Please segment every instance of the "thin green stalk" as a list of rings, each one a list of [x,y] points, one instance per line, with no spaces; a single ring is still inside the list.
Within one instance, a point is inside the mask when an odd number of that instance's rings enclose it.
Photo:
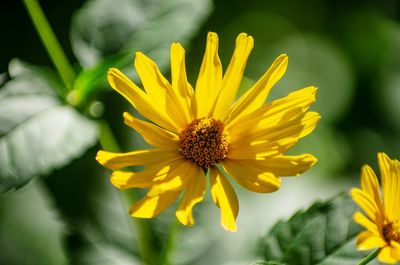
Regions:
[[[39,35],[53,63],[60,75],[67,89],[71,89],[75,78],[75,73],[58,41],[37,0],[23,0],[24,4]]]
[[[170,228],[168,236],[164,246],[163,251],[161,255],[161,264],[166,265],[170,265],[172,264],[170,255],[174,246],[180,230],[180,225],[178,221],[174,218],[170,225]]]
[[[358,265],[365,265],[367,264],[375,258],[376,258],[379,253],[381,249],[376,249],[375,251],[370,254],[359,263]]]
[[[118,143],[114,136],[114,135],[111,129],[108,124],[105,120],[100,120],[99,123],[100,134],[99,139],[101,146],[108,151],[113,152],[121,152],[121,148],[120,148]]]
[[[139,219],[135,218],[136,219],[132,219],[133,228],[134,232],[135,230],[137,243],[142,260],[143,264],[148,265],[156,265],[156,251],[155,251],[150,228],[149,223],[144,220]],[[104,149],[115,152],[119,152],[120,148],[107,122],[103,120],[99,122],[100,130],[100,143]],[[134,193],[130,194],[123,192],[124,208],[126,205],[138,200],[137,197]]]

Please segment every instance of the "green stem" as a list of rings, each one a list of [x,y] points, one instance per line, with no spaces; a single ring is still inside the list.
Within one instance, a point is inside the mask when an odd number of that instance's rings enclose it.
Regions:
[[[358,265],[365,265],[367,264],[375,258],[376,258],[379,253],[381,249],[376,249],[375,251],[370,254],[359,263]]]
[[[67,89],[71,89],[73,83],[75,79],[75,73],[66,56],[62,48],[50,26],[37,0],[23,0],[24,4],[39,35],[53,63],[60,75]]]
[[[179,229],[180,225],[178,221],[174,218],[170,225],[170,230],[164,247],[161,256],[161,264],[166,265],[171,265],[172,263],[170,257],[170,255],[174,246],[176,239],[178,236]]]
[[[133,230],[135,231],[137,243],[142,260],[143,264],[148,265],[153,265],[157,264],[156,259],[156,251],[155,251],[150,228],[149,223],[145,220],[134,218],[132,220]],[[116,152],[120,152],[120,148],[113,134],[111,129],[106,121],[102,120],[99,122],[100,130],[100,143],[105,150]],[[135,193],[131,193],[123,192],[124,207],[126,207],[125,203],[126,204],[130,204],[138,199]]]
[[[120,148],[118,143],[114,136],[114,135],[111,129],[108,124],[105,120],[100,120],[99,123],[100,134],[99,139],[101,146],[108,151],[113,152],[121,152],[121,148]]]

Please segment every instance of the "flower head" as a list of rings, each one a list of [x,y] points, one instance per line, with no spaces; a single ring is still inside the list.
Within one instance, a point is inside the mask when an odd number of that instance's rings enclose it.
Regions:
[[[393,264],[400,260],[400,162],[397,160],[391,160],[385,153],[378,153],[378,160],[381,174],[382,188],[382,195],[380,190],[378,180],[373,170],[367,165],[363,166],[361,174],[361,189],[356,188],[352,189],[351,194],[352,198],[361,208],[365,212],[366,216],[360,212],[356,212],[353,217],[355,221],[367,230],[360,232],[357,238],[357,246],[359,250],[367,250],[375,248],[381,248],[378,258],[381,262]]]
[[[120,189],[137,188],[148,189],[147,195],[131,207],[130,214],[135,217],[151,218],[159,214],[181,197],[176,216],[182,224],[191,226],[195,223],[192,212],[193,206],[203,200],[206,188],[206,174],[208,170],[211,186],[211,192],[214,202],[221,210],[221,224],[226,230],[235,231],[239,205],[235,192],[229,181],[233,180],[248,190],[263,193],[277,191],[280,187],[280,176],[295,176],[307,170],[316,162],[316,158],[309,154],[294,156],[283,156],[285,152],[296,144],[298,140],[312,132],[320,118],[319,113],[306,111],[315,100],[316,88],[311,86],[292,93],[287,96],[264,105],[270,90],[286,71],[288,60],[287,55],[280,55],[262,77],[242,96],[234,103],[237,91],[241,82],[246,63],[253,46],[253,38],[242,32],[237,38],[236,46],[231,60],[224,74],[218,54],[218,35],[210,32],[207,37],[206,51],[194,90],[187,80],[185,64],[185,51],[179,43],[173,43],[171,47],[171,83],[162,75],[153,61],[140,52],[136,53],[135,66],[144,87],[143,91],[117,69],[109,69],[108,76],[109,84],[130,102],[133,106],[147,121],[136,118],[127,112],[123,114],[125,123],[141,134],[146,142],[155,147],[154,149],[140,150],[124,153],[98,152],[97,159],[102,165],[114,171],[111,176],[111,183]],[[128,167],[137,165],[144,166],[144,170],[137,172],[119,170]]]

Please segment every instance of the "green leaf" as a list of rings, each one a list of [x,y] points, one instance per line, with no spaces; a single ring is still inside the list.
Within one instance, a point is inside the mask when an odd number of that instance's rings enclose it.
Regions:
[[[0,86],[1,86],[6,82],[8,77],[7,74],[8,73],[1,73],[0,76]]]
[[[283,263],[272,261],[259,261],[252,264],[253,265],[285,265],[287,264]]]
[[[67,232],[66,225],[61,219],[56,209],[53,209],[53,202],[40,182],[33,181],[22,190],[2,196],[0,203],[0,234],[1,264],[17,264],[22,265],[45,264],[69,264],[64,251],[63,237]]]
[[[82,116],[73,108],[62,103],[53,90],[53,81],[36,71],[15,61],[10,67],[10,76],[16,77],[5,83],[0,90],[0,193],[4,192],[13,188],[19,188],[35,176],[44,175],[67,164],[73,159],[79,157],[86,149],[94,144],[96,139],[96,124]]]
[[[137,265],[142,264],[139,258],[134,256],[130,253],[120,248],[116,247],[110,243],[99,243],[97,242],[87,247],[76,256],[74,256],[74,262],[78,262],[75,264],[88,265],[96,264],[99,265]]]
[[[280,221],[276,223],[267,235],[260,240],[259,247],[259,253],[265,261],[270,261],[283,262],[288,264],[309,265],[313,264],[326,265],[351,265],[356,264],[369,254],[366,252],[357,251],[355,247],[355,239],[357,234],[360,230],[359,226],[353,222],[352,216],[356,210],[356,206],[347,195],[341,195],[325,203],[318,202],[311,206],[308,210],[295,213],[288,221]],[[369,264],[380,264],[375,261]]]
[[[173,41],[178,41],[184,44],[198,31],[202,23],[210,13],[212,5],[210,0],[172,0],[168,1],[156,0],[89,0],[81,9],[77,11],[72,21],[71,38],[73,50],[78,60],[84,69],[75,82],[74,89],[80,90],[83,97],[91,94],[105,79],[108,68],[113,67],[123,68],[132,64],[134,51],[141,51],[156,60],[158,65],[161,69],[166,67],[169,62],[169,47]]]
[[[63,82],[58,74],[53,71],[50,67],[34,65],[21,60],[17,58],[15,58],[10,61],[8,69],[11,78],[15,78],[19,76],[34,75],[48,85],[51,91],[56,91],[61,98],[65,96],[63,93],[64,89],[65,91]]]
[[[94,146],[83,155],[66,166],[50,175],[42,180],[53,199],[63,218],[68,225],[68,233],[65,238],[65,245],[68,256],[69,264],[135,264],[139,256],[136,234],[132,230],[132,218],[128,212],[131,201],[124,202],[121,191],[111,185],[109,180],[110,172],[100,166],[94,158],[100,146]]]
[[[100,62],[94,66],[87,69],[81,71],[77,77],[74,83],[74,88],[77,93],[76,97],[72,103],[75,105],[80,105],[86,99],[91,95],[100,87],[107,87],[106,82],[106,78],[107,72],[110,67],[116,67],[128,64],[130,60],[130,56],[125,56],[128,54],[124,53],[122,54],[118,54],[104,59]]]
[[[137,50],[147,52],[159,53],[159,49],[168,48],[171,41],[185,41],[194,33],[199,29],[201,23],[209,13],[211,8],[211,1],[183,0],[173,0],[169,1],[155,0],[90,0],[78,11],[73,18],[71,32],[71,38],[73,49],[78,59],[82,66],[87,67],[93,66],[106,56],[113,55],[122,51],[127,51],[131,54]]]

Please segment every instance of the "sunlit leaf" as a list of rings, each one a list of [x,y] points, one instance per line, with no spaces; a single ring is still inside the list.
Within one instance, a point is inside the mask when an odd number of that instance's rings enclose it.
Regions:
[[[141,0],[89,0],[81,9],[77,11],[72,21],[71,36],[72,46],[75,54],[84,69],[75,82],[73,87],[89,95],[104,80],[108,68],[113,67],[123,68],[132,65],[134,52],[141,51],[156,60],[161,69],[169,64],[169,49],[171,42],[178,41],[184,44],[195,34],[211,10],[212,5],[210,0],[199,1],[195,0],[174,0],[170,1],[154,0],[149,1]]]
[[[265,261],[273,261],[301,265],[349,265],[358,264],[362,259],[368,255],[368,252],[357,251],[355,247],[355,237],[361,228],[352,220],[352,216],[356,210],[356,206],[347,195],[341,195],[331,200],[323,203],[319,202],[315,204],[305,211],[300,211],[296,213],[287,221],[280,221],[276,223],[267,235],[260,240],[259,248],[260,254]],[[369,264],[380,264],[377,262],[372,262]]]
[[[43,187],[38,181],[33,181],[19,191],[2,196],[0,203],[0,243],[1,253],[0,264],[17,264],[21,265],[44,264],[66,264],[67,260],[63,246],[63,237],[67,232],[65,224],[61,219],[57,211],[52,208],[52,200],[48,195]]]
[[[96,127],[94,123],[82,116],[73,108],[62,103],[53,90],[52,82],[39,73],[30,73],[31,70],[20,64],[17,68],[15,64],[9,74],[15,78],[5,83],[0,90],[0,192],[4,192],[13,188],[19,188],[35,176],[44,175],[67,164],[73,159],[79,157],[86,149],[94,144],[96,139]],[[15,69],[21,67],[20,71]]]
[[[46,85],[46,87],[51,88],[47,90],[51,93],[55,91],[59,93],[59,95],[66,96],[62,94],[64,90],[64,85],[59,75],[50,68],[51,67],[35,65],[21,60],[17,58],[13,58],[9,63],[8,72],[11,78],[15,78],[19,76],[34,75],[38,79],[42,80]]]
[[[75,264],[88,265],[96,264],[99,265],[137,265],[142,264],[139,258],[131,255],[131,254],[123,249],[116,247],[111,244],[97,243],[92,243],[94,244],[85,249],[85,251],[74,257],[74,262],[78,262]]]
[[[7,78],[7,73],[1,73],[0,76],[0,86],[4,84],[7,80],[8,76]]]

